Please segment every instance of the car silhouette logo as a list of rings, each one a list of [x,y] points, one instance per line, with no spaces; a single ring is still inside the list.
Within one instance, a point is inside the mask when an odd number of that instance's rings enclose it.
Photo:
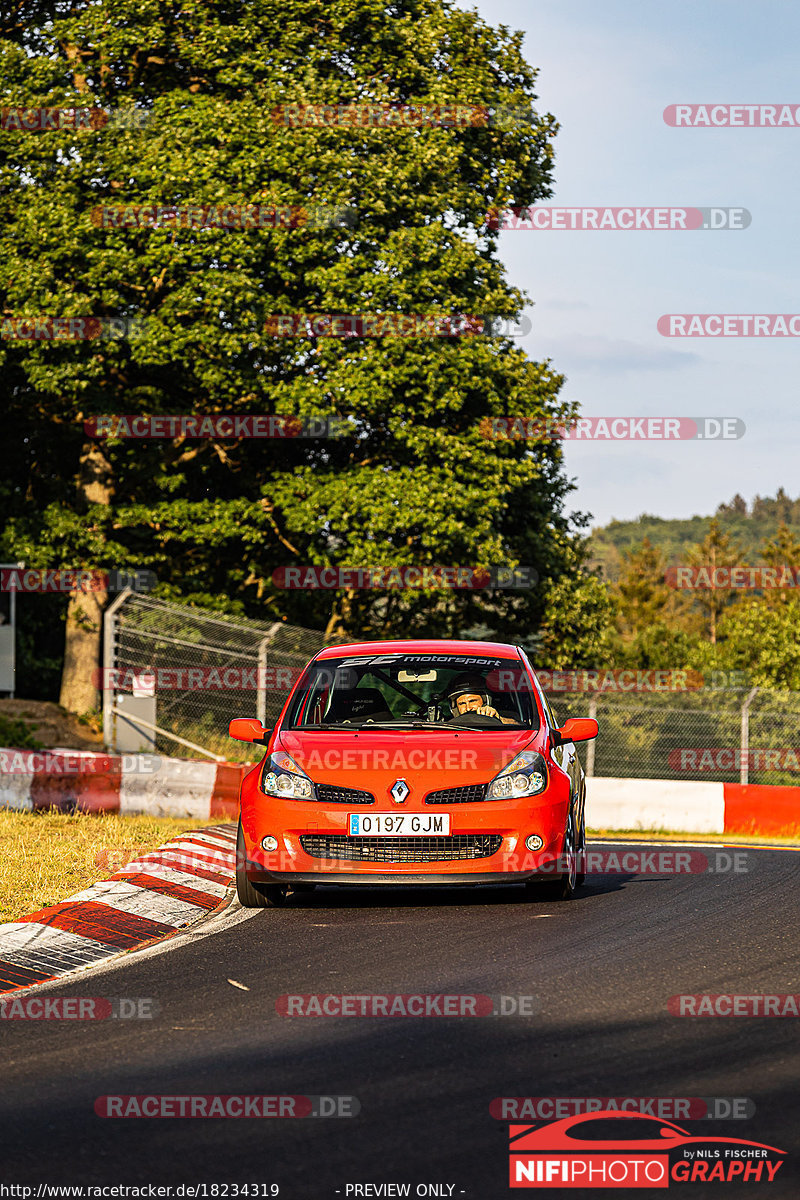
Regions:
[[[395,804],[403,804],[410,792],[409,787],[404,779],[397,779],[392,786],[390,790],[390,794]]]

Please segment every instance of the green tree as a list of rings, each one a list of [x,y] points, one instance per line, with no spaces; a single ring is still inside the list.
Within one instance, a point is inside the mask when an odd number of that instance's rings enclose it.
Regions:
[[[794,574],[800,567],[800,542],[795,538],[787,524],[782,520],[774,539],[765,540],[762,553],[765,562],[782,573],[787,566]],[[792,596],[792,592],[781,587],[765,591],[764,599],[767,604],[779,604],[784,603]]]
[[[800,618],[800,598],[791,596],[782,604],[769,604],[757,597],[749,598],[724,613],[720,623],[721,654],[718,665],[725,670],[742,670],[748,672],[750,680],[756,686],[800,690],[800,642],[797,637],[798,622]]]
[[[534,656],[534,662],[551,669],[565,669],[598,666],[608,662],[616,604],[607,585],[586,566],[587,544],[576,541],[573,546],[571,569],[561,577],[552,581],[546,589],[544,611]]]
[[[691,566],[707,568],[713,581],[713,572],[720,568],[729,568],[742,564],[741,552],[728,536],[722,532],[718,521],[715,517],[711,523],[709,532],[703,541],[689,549],[686,560]],[[707,616],[710,643],[715,646],[717,639],[717,625],[719,616],[725,608],[736,600],[735,593],[728,590],[713,587],[708,589],[697,589],[696,594],[696,602]]]
[[[620,628],[623,633],[635,633],[648,627],[663,614],[671,598],[671,592],[665,582],[665,567],[663,555],[659,549],[653,546],[648,537],[644,537],[639,547],[622,552],[622,563],[620,575],[616,588]]]
[[[505,278],[486,213],[549,196],[556,122],[544,114],[511,128],[290,128],[275,122],[273,109],[290,102],[532,105],[536,73],[521,56],[521,39],[441,0],[403,0],[389,8],[375,0],[303,0],[287,11],[261,0],[196,0],[177,6],[126,0],[76,0],[67,8],[33,0],[0,18],[1,107],[76,106],[147,111],[145,128],[57,129],[39,133],[0,130],[0,216],[9,239],[0,264],[0,308],[5,319],[26,316],[143,318],[142,337],[120,341],[0,343],[13,441],[2,552],[36,566],[146,566],[156,571],[164,595],[298,621],[341,634],[408,632],[454,633],[480,620],[499,635],[538,628],[548,604],[544,588],[524,593],[340,594],[285,593],[270,586],[274,568],[298,562],[347,565],[530,565],[552,582],[571,568],[573,535],[560,444],[487,439],[484,419],[505,414],[566,422],[575,410],[558,399],[562,378],[507,338],[400,340],[277,339],[264,336],[264,319],[271,313],[364,312],[520,314],[525,298]],[[343,414],[350,436],[333,441],[90,442],[82,423],[96,414],[137,412]],[[90,212],[97,205],[190,203],[209,206],[253,203],[278,206],[347,205],[358,212],[355,226],[238,232],[217,228],[96,228]],[[98,653],[100,605],[75,595],[69,605],[63,700],[78,711],[94,706],[91,671]]]

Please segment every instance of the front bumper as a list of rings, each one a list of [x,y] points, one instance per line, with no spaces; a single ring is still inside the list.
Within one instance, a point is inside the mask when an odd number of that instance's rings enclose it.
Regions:
[[[393,839],[407,844],[400,860],[392,861],[391,852],[378,845],[374,853],[379,862],[363,858],[353,861],[349,854],[360,853],[365,841],[381,842],[385,839],[350,838],[347,832],[348,804],[330,806],[315,802],[282,800],[268,797],[255,788],[243,796],[242,823],[245,845],[245,873],[253,883],[308,883],[443,885],[486,883],[519,883],[537,876],[554,876],[562,852],[569,798],[568,780],[564,778],[539,796],[523,800],[475,802],[442,806],[436,810],[450,813],[451,834],[434,840],[441,844],[458,838],[469,852],[456,857],[448,845],[448,856],[440,858],[427,846],[424,861],[414,860],[415,848],[407,843],[420,844],[430,839],[421,838]],[[337,846],[349,844],[348,857],[319,853],[319,847],[332,843]],[[534,833],[543,839],[543,847],[534,853],[525,848],[525,838]],[[278,839],[278,850],[268,853],[261,848],[261,839],[268,834]],[[430,808],[414,805],[403,812],[430,813]],[[304,849],[303,840],[318,852],[313,854]],[[382,805],[371,812],[392,810]]]

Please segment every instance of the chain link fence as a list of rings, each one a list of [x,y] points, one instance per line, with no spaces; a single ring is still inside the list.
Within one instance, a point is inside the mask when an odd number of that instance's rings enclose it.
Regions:
[[[226,731],[231,717],[257,715],[268,728],[275,722],[294,682],[309,660],[323,647],[323,633],[278,622],[271,624],[202,610],[128,592],[120,595],[106,612],[104,633],[103,708],[105,744],[116,751],[148,751],[179,757],[203,757],[231,761],[258,761],[264,748],[231,740]]]
[[[271,624],[170,603],[140,594],[124,593],[113,602],[105,615],[103,705],[106,745],[118,751],[148,750],[165,755],[257,762],[263,749],[228,739],[227,722],[234,716],[258,716],[267,727],[275,723],[289,692],[305,665],[323,646],[323,633],[278,622]],[[800,693],[756,688],[703,688],[682,692],[573,692],[551,689],[548,696],[560,724],[570,716],[595,716],[600,724],[600,737],[583,748],[582,759],[588,774],[616,778],[716,781],[800,785]]]
[[[800,786],[800,693],[767,689],[703,689],[682,693],[603,694],[552,692],[548,694],[559,723],[571,716],[595,716],[601,731],[595,743],[588,743],[581,756],[589,774],[606,777],[675,780],[699,780]]]

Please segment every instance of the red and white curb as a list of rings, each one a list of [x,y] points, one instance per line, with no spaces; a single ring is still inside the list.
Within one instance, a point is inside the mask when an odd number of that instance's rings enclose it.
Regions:
[[[168,936],[197,922],[224,904],[235,878],[236,827],[229,823],[192,830],[135,859],[110,877],[63,901],[10,923],[0,924],[0,994],[50,980]]]
[[[235,818],[238,812],[239,790],[243,774],[254,764],[221,763],[171,758],[149,754],[112,755],[64,749],[34,751],[0,747],[0,807],[21,811],[55,810],[66,811],[137,813],[192,818],[200,820]]]

